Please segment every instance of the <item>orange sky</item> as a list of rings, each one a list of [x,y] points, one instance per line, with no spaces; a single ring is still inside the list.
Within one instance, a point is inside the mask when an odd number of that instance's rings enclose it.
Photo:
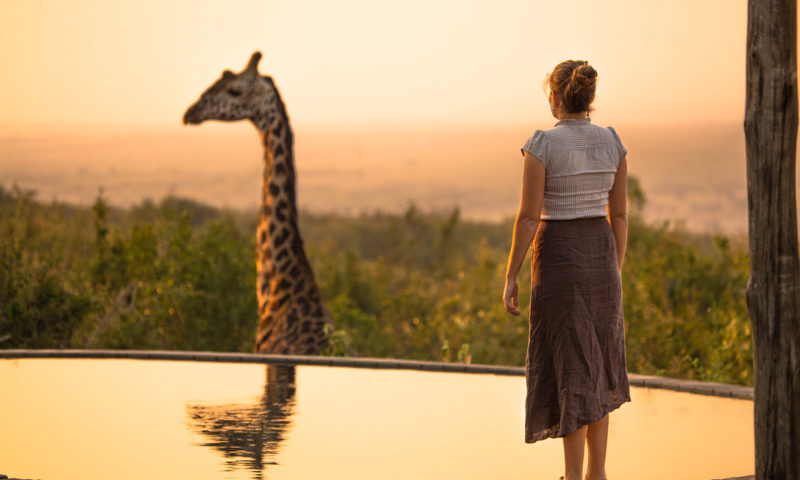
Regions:
[[[563,59],[588,59],[600,73],[594,120],[599,124],[729,122],[743,118],[746,20],[746,0],[675,0],[663,3],[637,0],[570,1],[490,1],[408,0],[392,2],[361,0],[268,2],[251,0],[200,2],[195,0],[115,2],[104,0],[52,0],[45,2],[4,2],[0,19],[0,49],[4,73],[0,78],[0,135],[25,134],[32,130],[97,128],[101,124],[123,127],[179,127],[183,111],[226,68],[241,70],[254,50],[262,50],[261,73],[273,75],[285,98],[294,126],[425,124],[436,125],[525,125],[553,123],[540,85],[544,75]]]

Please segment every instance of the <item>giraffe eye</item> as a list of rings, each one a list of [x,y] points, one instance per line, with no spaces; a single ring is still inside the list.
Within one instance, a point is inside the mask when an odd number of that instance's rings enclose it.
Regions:
[[[230,88],[226,90],[230,95],[234,97],[238,97],[242,92],[239,90],[234,88]]]

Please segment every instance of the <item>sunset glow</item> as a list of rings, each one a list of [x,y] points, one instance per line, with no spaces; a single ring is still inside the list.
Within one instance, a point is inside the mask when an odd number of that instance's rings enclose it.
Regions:
[[[743,116],[746,1],[740,0],[649,2],[626,0],[560,2],[532,1],[467,1],[454,8],[452,2],[419,0],[389,3],[362,0],[274,2],[243,0],[230,2],[158,1],[121,2],[56,0],[5,3],[0,21],[4,74],[0,80],[0,128],[7,133],[21,133],[42,127],[89,128],[98,125],[164,126],[178,124],[183,110],[223,69],[241,70],[254,49],[262,51],[261,73],[275,76],[297,125],[337,125],[450,124],[501,125],[549,122],[549,112],[540,89],[541,78],[559,62],[567,58],[588,59],[599,72],[596,119],[607,122],[680,123],[737,121]]]
[[[640,179],[649,199],[646,215],[650,219],[678,219],[694,229],[735,233],[746,229],[743,117],[744,113],[746,0],[647,2],[628,0],[558,2],[532,1],[462,1],[457,9],[447,1],[370,2],[365,0],[273,2],[242,0],[230,2],[57,0],[7,4],[0,18],[0,35],[4,74],[0,79],[0,184],[35,188],[42,199],[90,204],[102,185],[111,203],[124,206],[170,193],[192,197],[219,207],[256,208],[262,155],[252,125],[211,121],[201,127],[182,125],[182,114],[225,69],[241,72],[253,51],[263,52],[259,72],[273,77],[285,101],[296,138],[299,206],[346,213],[378,208],[396,211],[413,201],[424,207],[462,205],[464,216],[496,219],[513,215],[518,203],[519,147],[535,129],[554,124],[541,80],[563,59],[588,59],[600,73],[592,123],[614,126],[629,147],[629,172]]]

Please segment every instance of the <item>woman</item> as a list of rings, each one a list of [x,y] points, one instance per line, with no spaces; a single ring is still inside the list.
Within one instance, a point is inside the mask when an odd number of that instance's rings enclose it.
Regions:
[[[535,131],[522,148],[524,159],[522,197],[515,224],[504,293],[505,310],[519,316],[517,275],[533,240],[531,309],[526,364],[525,443],[532,443],[542,439],[563,437],[566,480],[581,480],[585,442],[588,446],[587,480],[606,480],[605,459],[608,430],[608,413],[630,399],[625,353],[621,282],[620,277],[627,241],[626,186],[626,151],[614,129],[593,125],[589,117],[598,74],[587,62],[569,60],[556,66],[549,79],[551,112],[559,120],[552,129]]]

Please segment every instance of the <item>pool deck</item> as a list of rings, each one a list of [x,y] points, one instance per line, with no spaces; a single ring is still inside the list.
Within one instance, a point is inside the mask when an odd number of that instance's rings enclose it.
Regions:
[[[437,362],[413,360],[324,356],[210,352],[191,351],[127,350],[31,349],[0,349],[0,358],[12,359],[17,358],[104,358],[127,359],[248,363],[331,366],[363,368],[405,369],[427,371],[524,376],[525,367]],[[754,391],[753,387],[629,373],[629,382],[632,386],[664,389],[706,395],[753,400]],[[743,479],[753,477],[737,477]]]

